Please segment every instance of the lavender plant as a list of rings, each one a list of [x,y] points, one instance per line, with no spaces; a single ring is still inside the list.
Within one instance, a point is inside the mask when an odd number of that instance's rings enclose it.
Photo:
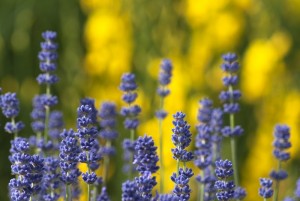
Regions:
[[[158,118],[159,128],[159,146],[160,154],[159,152],[160,160],[160,177],[161,175],[160,184],[160,192],[163,193],[164,191],[164,175],[163,154],[163,124],[163,120],[167,117],[167,113],[164,109],[164,99],[170,94],[170,90],[166,87],[171,83],[172,69],[173,67],[171,61],[168,59],[163,59],[160,66],[159,81],[160,86],[157,90],[157,94],[158,94],[160,98],[159,103],[159,109],[156,113],[156,117]]]
[[[215,173],[219,180],[216,181],[214,186],[217,190],[216,196],[219,201],[227,201],[232,199],[234,195],[234,191],[235,185],[233,181],[228,181],[231,176],[233,175],[234,171],[232,168],[233,165],[232,165],[231,161],[227,160],[219,160],[215,162],[216,168]]]
[[[78,128],[76,135],[80,141],[80,145],[81,151],[78,156],[79,162],[86,164],[88,171],[82,174],[82,179],[87,183],[88,189],[88,201],[92,200],[91,199],[91,187],[98,179],[97,175],[96,175],[95,171],[99,166],[98,164],[101,158],[99,151],[99,145],[97,140],[97,136],[98,132],[97,128],[95,125],[97,120],[96,119],[97,112],[93,105],[93,101],[89,100],[90,99],[86,99],[81,102],[81,104],[78,108],[77,128]]]
[[[23,125],[22,121],[16,122],[15,118],[18,116],[19,112],[19,101],[16,96],[16,93],[12,93],[8,92],[0,96],[0,106],[2,110],[2,112],[5,117],[10,119],[11,121],[6,123],[5,126],[5,131],[9,133],[14,135],[14,138],[18,137],[18,133],[24,128],[24,123]]]
[[[174,120],[172,125],[176,126],[171,130],[173,131],[172,140],[173,143],[176,147],[171,150],[173,154],[173,158],[177,161],[177,172],[171,176],[171,180],[175,183],[175,187],[173,191],[177,199],[182,200],[189,200],[190,196],[191,190],[188,183],[190,179],[193,175],[192,169],[186,168],[186,162],[193,160],[193,156],[192,152],[187,151],[186,148],[190,145],[191,141],[191,134],[189,130],[190,127],[184,119],[185,118],[185,114],[181,112],[178,112],[173,115]],[[180,167],[180,163],[183,163],[183,168]]]
[[[116,153],[115,149],[112,145],[112,140],[114,140],[118,137],[118,133],[115,129],[116,125],[116,119],[117,113],[115,104],[110,102],[104,102],[102,104],[98,114],[101,119],[100,123],[100,127],[102,128],[99,133],[100,137],[105,141],[105,146],[103,147],[102,148],[101,152],[103,156],[104,160],[103,180],[104,184],[105,185],[106,185],[109,167],[110,159],[110,157]]]
[[[136,100],[136,99],[138,95],[135,91],[137,89],[137,85],[135,81],[135,75],[130,73],[124,73],[121,79],[120,89],[124,92],[122,99],[123,101],[129,105],[127,106],[122,107],[121,111],[121,115],[125,117],[124,126],[126,129],[130,130],[130,139],[128,139],[128,138],[123,141],[124,157],[125,164],[123,170],[125,172],[129,172],[129,178],[133,178],[132,177],[134,170],[134,169],[132,165],[134,152],[134,147],[135,131],[139,124],[139,121],[137,117],[140,112],[141,112],[141,108],[137,105],[132,103]]]
[[[270,177],[275,181],[274,200],[274,201],[278,201],[279,185],[280,182],[288,177],[288,175],[286,171],[282,169],[282,162],[287,161],[290,157],[290,153],[286,152],[286,149],[290,148],[291,144],[289,140],[290,136],[290,128],[286,125],[276,125],[275,129],[274,134],[275,139],[273,143],[274,149],[273,153],[278,162],[277,170],[272,170],[270,174]]]
[[[76,186],[79,177],[81,173],[77,167],[80,150],[77,138],[76,139],[74,131],[71,129],[69,130],[64,130],[61,134],[62,142],[61,140],[60,147],[60,152],[59,156],[60,158],[60,162],[59,164],[61,169],[61,173],[60,177],[61,181],[65,184],[65,201],[66,201],[72,200],[72,186]]]
[[[213,200],[214,198],[210,196],[210,193],[206,192],[205,194],[205,186],[209,185],[214,182],[213,176],[209,175],[210,171],[209,169],[212,162],[212,130],[210,126],[211,117],[212,113],[212,101],[209,99],[202,99],[200,102],[201,107],[198,111],[198,118],[199,124],[197,127],[197,135],[195,141],[195,146],[197,149],[194,154],[195,158],[194,163],[201,171],[200,175],[197,176],[198,186],[199,186],[198,195],[198,200],[203,201],[206,194],[206,200]],[[205,176],[205,172],[208,173]]]
[[[21,131],[24,127],[23,121],[16,121],[20,110],[16,93],[8,92],[0,95],[0,107],[5,117],[10,120],[5,125],[5,131],[13,135],[10,152],[11,172],[14,176],[9,183],[9,198],[14,201],[31,201],[36,200],[55,201],[62,198],[66,201],[78,200],[81,193],[79,182],[79,175],[87,185],[87,201],[110,201],[108,181],[108,174],[111,157],[117,152],[111,143],[118,138],[117,123],[117,112],[116,105],[110,102],[103,102],[98,113],[92,98],[85,98],[80,100],[80,105],[77,109],[77,130],[65,129],[62,112],[49,110],[58,103],[58,98],[51,94],[51,86],[59,80],[55,74],[57,56],[56,32],[46,31],[41,36],[46,40],[41,43],[42,50],[39,54],[41,74],[37,78],[38,84],[45,85],[46,93],[38,95],[33,98],[33,109],[30,115],[32,119],[31,127],[35,134],[29,138],[19,137]],[[162,181],[164,180],[163,161],[162,121],[168,113],[164,110],[164,99],[171,91],[166,87],[170,82],[173,67],[170,60],[162,60],[158,92],[160,99],[160,105],[156,115],[159,120],[159,139],[160,153],[158,157],[154,139],[147,135],[135,139],[135,132],[140,123],[138,118],[141,108],[133,102],[137,99],[135,75],[130,73],[124,74],[121,79],[120,89],[124,92],[122,99],[128,105],[121,108],[121,115],[125,117],[124,126],[130,133],[130,138],[125,139],[123,143],[129,180],[122,182],[122,201],[184,201],[191,200],[191,194],[192,190],[189,183],[194,174],[191,168],[188,168],[186,163],[193,160],[196,167],[200,168],[200,174],[196,178],[200,185],[198,199],[202,201],[218,200],[227,201],[244,199],[246,195],[246,190],[238,186],[238,167],[236,157],[236,145],[235,138],[243,133],[243,129],[235,124],[234,115],[240,110],[237,101],[241,96],[240,91],[233,88],[237,85],[237,72],[239,68],[236,55],[231,52],[223,56],[224,62],[221,68],[227,73],[223,81],[228,90],[221,92],[219,97],[224,104],[222,109],[213,107],[212,101],[207,98],[200,100],[201,107],[198,111],[198,124],[196,128],[195,146],[196,150],[188,151],[192,138],[189,125],[185,120],[185,115],[182,111],[174,114],[172,141],[175,147],[171,151],[177,164],[176,172],[172,174],[171,179],[175,184],[173,191],[165,194]],[[290,158],[290,153],[286,150],[291,147],[290,138],[290,128],[286,125],[276,125],[274,133],[275,138],[273,154],[278,162],[278,167],[269,174],[272,179],[260,178],[260,185],[259,194],[265,201],[274,194],[274,201],[279,200],[279,183],[289,175],[282,167],[283,163]],[[232,162],[228,160],[222,160],[222,143],[223,136],[230,137],[231,145]],[[298,179],[293,197],[285,197],[284,201],[295,201],[300,199],[300,180]],[[156,174],[160,169],[160,193],[156,191]],[[228,113],[230,125],[223,127],[223,113]],[[95,173],[99,167],[103,155],[103,171],[101,176]],[[86,164],[87,172],[81,172],[78,167],[79,162]],[[139,173],[134,177],[134,170]],[[233,175],[235,182],[230,179]],[[275,184],[274,191],[271,187]],[[160,161],[160,167],[156,164]]]
[[[230,137],[231,141],[231,150],[233,166],[234,170],[235,170],[234,175],[234,180],[237,187],[239,184],[238,162],[236,156],[236,137],[242,135],[243,129],[239,126],[235,124],[234,114],[240,110],[239,104],[237,102],[241,96],[241,92],[238,90],[234,90],[234,86],[236,86],[238,82],[238,78],[236,74],[240,67],[237,61],[237,55],[233,53],[228,53],[223,55],[224,62],[221,67],[223,71],[228,74],[223,78],[223,84],[228,87],[227,91],[222,91],[219,96],[219,98],[224,104],[223,106],[224,112],[229,114],[230,126],[227,126],[222,129],[222,134],[226,137]]]
[[[44,139],[46,143],[48,136],[48,128],[50,111],[50,107],[51,107],[57,104],[57,97],[52,95],[51,94],[51,85],[56,84],[54,83],[58,82],[58,77],[54,74],[53,73],[56,69],[57,66],[56,61],[58,57],[57,51],[58,45],[53,41],[55,40],[57,35],[56,32],[50,31],[46,31],[42,33],[42,37],[46,40],[40,44],[42,49],[39,54],[38,56],[40,61],[40,69],[43,73],[38,76],[37,80],[40,85],[45,85],[46,87],[46,93],[41,95],[41,102],[40,102],[44,108],[45,112],[44,121]],[[38,139],[39,141],[39,137],[38,135]]]

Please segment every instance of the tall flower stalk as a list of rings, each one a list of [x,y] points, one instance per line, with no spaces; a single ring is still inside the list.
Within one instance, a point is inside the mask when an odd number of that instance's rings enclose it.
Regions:
[[[230,178],[234,173],[234,170],[232,169],[233,165],[232,165],[231,161],[227,160],[221,160],[221,159],[215,162],[216,167],[215,172],[215,173],[218,179],[215,183],[214,186],[217,190],[218,191],[216,194],[217,200],[222,201],[227,201],[231,200],[234,196],[234,190],[235,186],[234,181],[231,181]]]
[[[78,161],[78,156],[80,152],[78,141],[73,130],[65,130],[61,133],[60,137],[61,135],[62,140],[60,144],[60,155],[59,153],[60,161],[61,175],[60,177],[61,181],[65,184],[66,188],[65,193],[65,201],[71,201],[72,199],[72,188],[71,190],[72,185],[76,187],[78,180],[78,178],[81,173],[77,167]]]
[[[135,145],[135,149],[134,162],[132,163],[136,164],[136,168],[137,170],[140,174],[140,176],[135,178],[135,182],[137,186],[137,193],[139,197],[139,200],[144,201],[146,201],[151,200],[152,196],[152,191],[154,187],[157,183],[156,181],[156,177],[152,176],[152,174],[156,172],[160,168],[156,165],[159,159],[156,152],[157,148],[154,144],[152,137],[145,135],[144,137],[140,137],[136,140]]]
[[[139,121],[137,117],[140,112],[141,112],[141,108],[137,105],[132,103],[136,100],[136,99],[138,95],[137,94],[135,90],[137,89],[137,85],[135,81],[135,75],[130,73],[126,73],[122,75],[121,81],[120,88],[124,93],[122,97],[123,101],[129,105],[122,107],[121,111],[121,115],[125,117],[124,125],[125,129],[129,130],[130,132],[130,139],[124,139],[123,143],[124,153],[124,158],[126,163],[124,169],[123,168],[124,171],[129,173],[128,175],[130,179],[132,179],[134,170],[134,168],[132,164],[133,160],[134,152],[134,144],[136,128],[138,127],[139,123]]]
[[[100,124],[101,129],[99,133],[100,137],[104,140],[105,146],[103,147],[102,148],[101,152],[103,156],[104,163],[103,170],[103,182],[105,187],[107,183],[107,179],[109,171],[110,161],[110,157],[114,155],[116,152],[115,148],[112,145],[112,141],[116,139],[118,137],[118,133],[115,129],[116,125],[116,117],[117,113],[115,104],[110,102],[104,102],[102,104],[98,114],[101,119]]]
[[[41,182],[43,175],[44,160],[38,155],[29,155],[29,144],[26,138],[16,137],[11,143],[12,145],[10,150],[11,154],[9,158],[12,164],[11,168],[12,170],[12,174],[16,176],[15,178],[11,179],[9,184],[11,200],[15,201],[26,200],[33,200],[34,196],[38,194],[41,189]]]
[[[181,112],[178,112],[173,115],[174,120],[172,125],[176,126],[172,129],[173,134],[172,137],[172,141],[176,148],[171,149],[173,156],[177,163],[177,172],[171,176],[171,180],[175,183],[175,187],[173,191],[177,199],[182,200],[189,200],[190,196],[191,190],[188,184],[189,180],[193,175],[192,169],[186,168],[186,162],[193,160],[193,156],[192,152],[187,151],[186,148],[190,145],[191,141],[191,135],[190,130],[189,132],[190,127],[184,119],[185,118],[185,114]],[[183,168],[180,167],[180,163],[183,163]]]
[[[163,59],[160,66],[159,80],[159,84],[160,84],[157,90],[157,94],[159,95],[159,109],[156,113],[156,117],[158,118],[159,134],[159,144],[160,172],[160,192],[163,193],[164,191],[164,174],[163,153],[163,120],[167,117],[167,113],[164,109],[164,99],[170,94],[170,90],[166,87],[171,83],[172,69],[173,67],[171,61],[167,59]]]
[[[81,101],[81,105],[78,108],[77,113],[78,111],[77,126],[77,132],[76,134],[79,139],[81,151],[79,155],[79,162],[86,164],[88,171],[82,174],[82,178],[87,185],[88,189],[88,201],[92,200],[91,199],[91,188],[94,183],[98,180],[95,170],[99,167],[99,161],[101,158],[99,150],[99,145],[97,139],[98,131],[96,125],[97,110],[95,108],[91,100],[85,99]]]
[[[241,93],[239,90],[235,90],[233,86],[236,86],[238,82],[237,72],[239,69],[239,64],[237,61],[237,55],[233,53],[228,53],[222,56],[224,61],[221,67],[223,71],[228,74],[223,78],[223,84],[228,87],[226,91],[221,91],[219,98],[224,104],[223,106],[224,112],[229,114],[230,125],[223,128],[222,131],[223,136],[230,137],[231,146],[231,150],[232,160],[234,172],[234,180],[236,185],[239,186],[239,179],[238,166],[236,146],[236,137],[242,135],[243,129],[239,126],[235,124],[235,115],[240,109],[239,104],[236,102],[241,98]]]
[[[198,110],[198,114],[197,118],[199,122],[197,126],[197,134],[195,142],[195,146],[197,149],[194,153],[195,157],[194,164],[201,170],[200,175],[197,176],[198,186],[199,190],[198,191],[198,200],[203,201],[205,197],[205,186],[210,183],[210,179],[204,178],[208,176],[209,175],[205,175],[205,171],[211,165],[212,161],[212,139],[211,141],[212,135],[212,130],[210,126],[211,117],[212,111],[212,102],[210,99],[206,98],[200,101],[201,108]]]
[[[52,98],[51,91],[51,85],[55,84],[58,80],[58,77],[52,73],[56,70],[57,65],[56,61],[58,57],[57,51],[58,45],[53,41],[55,40],[57,35],[56,32],[50,31],[46,31],[42,33],[42,36],[45,41],[41,43],[41,47],[42,49],[39,53],[38,57],[40,61],[40,69],[43,73],[38,76],[37,80],[40,85],[45,85],[46,87],[46,93],[44,94],[45,98],[44,99],[48,100]],[[50,108],[54,104],[48,104],[48,102],[44,100],[43,104],[45,108],[45,116],[44,137],[44,141],[46,142],[48,138],[48,126],[49,122]]]
[[[275,182],[274,194],[273,199],[274,201],[278,201],[279,188],[279,184],[282,180],[286,179],[288,175],[286,171],[282,169],[282,162],[287,161],[290,157],[290,153],[286,152],[286,148],[287,149],[291,147],[290,138],[290,129],[288,126],[284,125],[277,125],[275,126],[274,135],[275,139],[273,143],[274,148],[273,154],[278,161],[278,163],[277,170],[272,170],[270,174],[270,176]]]

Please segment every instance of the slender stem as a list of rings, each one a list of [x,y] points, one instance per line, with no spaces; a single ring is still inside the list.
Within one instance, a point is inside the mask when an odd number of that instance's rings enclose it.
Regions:
[[[275,181],[275,185],[274,192],[273,201],[278,201],[279,187],[279,180],[277,180]],[[278,161],[278,171],[282,170],[281,169],[281,161]]]
[[[200,190],[199,188],[199,194],[198,195],[199,199],[197,200],[204,201],[204,186],[205,188],[204,183],[201,182],[199,185]],[[201,174],[200,172],[201,176],[201,179],[203,179],[204,175],[204,170],[201,170]]]
[[[11,119],[12,126],[13,125],[15,128],[15,120],[13,116]],[[18,131],[14,132],[14,139],[18,137],[18,132],[16,132]]]
[[[163,157],[163,138],[162,123],[162,119],[159,119],[159,143],[160,149],[159,154],[160,158],[159,156],[160,162],[160,193],[163,193],[164,191],[164,174]]]
[[[87,185],[88,189],[88,199],[86,200],[90,201],[91,199],[91,193],[90,184]]]
[[[65,201],[69,201],[70,199],[70,185],[66,185],[66,190]]]
[[[103,175],[103,183],[105,187],[107,183],[108,172],[109,168],[110,159],[108,155],[106,155],[104,156],[104,160]],[[111,148],[111,142],[112,141],[108,140],[107,139],[106,144],[105,146],[109,148],[110,146]]]
[[[133,165],[134,153],[133,151],[130,156],[130,163],[129,161],[130,165],[129,174],[129,179],[134,179],[132,178],[133,176],[134,169]],[[130,139],[133,144],[135,136],[135,131],[134,129],[130,129]]]
[[[264,201],[267,201],[267,198],[264,198]]]
[[[90,184],[87,183],[88,190],[87,188],[88,192],[87,194],[89,195],[87,195],[88,197],[87,201],[90,201],[91,199],[91,188]],[[89,162],[87,163],[88,173],[91,174],[91,170],[90,167]],[[88,151],[86,151],[87,161],[89,161],[89,156]]]
[[[161,118],[158,119],[159,127],[159,144],[160,152],[159,150],[160,167],[160,193],[163,193],[164,191],[164,174],[163,157],[163,125],[162,127],[163,119]],[[160,97],[160,110],[163,110],[164,106],[164,98],[162,97]]]
[[[231,137],[231,148],[232,160],[234,172],[234,181],[236,186],[239,186],[238,169],[237,159],[236,154],[236,142],[235,137]],[[230,113],[230,125],[231,131],[233,130],[235,125],[234,122],[234,114],[232,113]],[[231,103],[233,103],[233,89],[231,85],[229,87],[229,91],[231,95],[230,102]]]
[[[46,143],[48,136],[48,126],[49,122],[50,108],[49,106],[45,106],[45,124],[44,135],[44,139]],[[47,83],[46,90],[46,95],[49,96],[51,95],[50,89],[50,85],[48,84]]]

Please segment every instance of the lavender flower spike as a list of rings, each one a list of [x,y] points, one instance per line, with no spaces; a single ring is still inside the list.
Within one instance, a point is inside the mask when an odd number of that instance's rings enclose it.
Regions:
[[[57,82],[58,80],[57,76],[52,74],[52,72],[56,70],[56,65],[57,67],[56,61],[58,57],[57,50],[58,46],[57,45],[54,41],[56,38],[56,32],[48,31],[46,31],[42,33],[42,37],[46,40],[40,44],[42,49],[39,54],[38,57],[40,61],[40,69],[43,73],[44,74],[40,74],[37,78],[38,83],[41,84],[51,85]]]
[[[242,135],[244,131],[239,125],[235,125],[234,117],[235,113],[239,112],[240,109],[238,101],[241,96],[241,92],[233,88],[237,85],[238,78],[237,77],[237,73],[240,67],[240,66],[237,60],[237,55],[233,53],[227,53],[222,56],[224,61],[221,66],[222,70],[227,74],[223,79],[223,83],[227,88],[227,90],[220,93],[219,98],[223,103],[223,109],[225,113],[229,114],[230,125],[224,127],[221,131],[224,137],[231,137],[230,142],[231,140],[231,150],[232,160],[235,172],[234,173],[234,180],[236,185],[239,186],[238,169],[238,163],[236,155],[236,141],[235,137]]]
[[[140,198],[140,200],[142,200],[146,201],[151,199],[152,195],[152,190],[157,183],[155,177],[152,177],[152,173],[154,173],[160,168],[155,164],[159,161],[156,151],[157,147],[154,146],[154,142],[152,138],[152,137],[146,135],[143,137],[139,137],[135,142],[134,160],[133,163],[137,165],[136,166],[137,171],[139,171],[140,175],[140,176],[135,178],[135,181],[138,188],[138,194]]]
[[[10,195],[12,200],[15,201],[25,200],[29,200],[31,196],[38,194],[41,189],[40,185],[43,175],[44,160],[37,155],[32,155],[34,156],[28,154],[29,150],[29,145],[28,141],[24,138],[16,137],[11,143],[11,147],[10,151],[12,155],[9,158],[12,164],[11,168],[12,170],[12,174],[17,176],[15,178],[10,180],[9,186],[10,188]]]
[[[99,150],[99,144],[97,139],[98,131],[96,125],[96,118],[97,112],[95,108],[93,102],[95,101],[88,99],[84,99],[81,103],[77,110],[78,115],[77,122],[77,132],[76,134],[79,139],[81,151],[78,157],[80,163],[86,163],[88,171],[82,174],[82,179],[87,183],[88,189],[88,201],[90,201],[91,195],[91,191],[90,186],[96,182],[98,178],[95,171],[99,166],[99,162],[101,157]]]
[[[169,95],[170,91],[166,86],[170,84],[172,75],[172,71],[173,67],[171,61],[168,59],[163,59],[160,66],[159,79],[158,77],[159,85],[159,86],[157,90],[157,94],[159,95],[159,105],[158,109],[155,114],[158,119],[159,137],[159,142],[160,170],[160,193],[164,192],[164,175],[163,154],[163,125],[163,120],[167,117],[167,113],[164,108],[164,99]]]
[[[60,153],[59,155],[60,159],[60,163],[59,163],[61,170],[61,180],[66,186],[66,199],[70,199],[71,195],[72,196],[68,186],[72,184],[75,185],[78,183],[78,178],[81,173],[77,167],[78,161],[78,156],[80,152],[78,141],[75,136],[75,134],[73,130],[64,130],[61,134],[62,142],[61,140],[60,147]]]
[[[152,138],[152,137],[145,135],[144,137],[140,137],[136,140],[135,145],[135,152],[134,159],[133,163],[137,165],[137,170],[141,173],[145,172],[146,171],[153,173],[155,173],[159,168],[156,164],[159,160],[156,152],[157,148],[157,147],[154,146],[154,142]]]
[[[181,112],[177,112],[177,113],[173,115],[174,119],[173,124],[176,127],[172,129],[173,134],[172,137],[172,142],[177,147],[171,150],[173,154],[173,158],[179,162],[187,162],[192,160],[193,156],[192,152],[189,152],[184,149],[190,145],[191,139],[191,134],[189,130],[190,127],[184,119],[185,118],[185,114]]]
[[[11,119],[11,122],[7,122],[5,126],[5,131],[11,134],[14,134],[16,138],[18,134],[24,127],[24,125],[20,120],[19,122],[15,122],[15,119],[18,115],[20,110],[19,107],[19,101],[17,98],[16,93],[12,93],[8,92],[0,96],[0,106],[2,110],[3,115],[8,118]]]
[[[273,181],[271,179],[265,178],[260,178],[260,182],[261,188],[259,190],[259,195],[264,198],[268,198],[272,197],[273,193],[273,191],[271,187],[272,187]]]
[[[171,81],[173,65],[169,59],[163,59],[160,66],[159,80],[158,78],[159,82],[160,85],[157,90],[157,93],[160,97],[160,108],[156,113],[156,117],[159,119],[163,119],[167,116],[167,112],[164,109],[164,98],[170,94],[170,90],[167,87],[167,85],[169,85]]]
[[[290,157],[290,153],[285,150],[291,147],[291,142],[289,141],[290,137],[290,128],[286,125],[280,125],[280,124],[275,126],[274,135],[275,139],[273,143],[274,148],[273,154],[278,161],[278,165],[277,170],[272,170],[270,174],[270,176],[275,182],[274,196],[274,200],[276,201],[278,200],[279,186],[280,181],[286,179],[288,176],[287,172],[284,169],[283,171],[281,166],[282,162],[287,161]]]
[[[124,126],[126,129],[130,130],[130,139],[124,139],[123,143],[124,155],[124,160],[125,164],[124,165],[123,170],[128,173],[129,178],[132,178],[132,173],[134,172],[134,168],[132,165],[132,160],[134,153],[134,149],[135,131],[139,124],[138,116],[141,111],[141,108],[137,105],[132,103],[137,99],[137,94],[135,90],[137,89],[137,85],[135,81],[135,75],[131,73],[126,73],[122,75],[120,87],[119,87],[124,93],[122,98],[125,103],[127,103],[127,106],[121,108],[121,115],[125,117]]]
[[[219,180],[216,181],[214,186],[218,191],[216,194],[217,199],[220,201],[227,201],[233,198],[235,185],[233,181],[228,181],[228,180],[233,174],[232,163],[228,160],[219,160],[215,162],[216,167],[215,172],[215,173]]]

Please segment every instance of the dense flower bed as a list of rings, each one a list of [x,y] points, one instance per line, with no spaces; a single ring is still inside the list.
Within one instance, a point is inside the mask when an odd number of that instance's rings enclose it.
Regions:
[[[164,101],[171,92],[168,87],[171,81],[173,66],[171,61],[167,59],[162,61],[158,79],[159,83],[157,91],[160,101],[156,114],[159,130],[159,155],[152,136],[145,135],[137,137],[136,130],[140,123],[139,118],[142,108],[134,102],[138,96],[135,75],[131,73],[123,73],[119,89],[124,92],[122,98],[124,105],[118,113],[115,103],[109,102],[103,102],[98,112],[95,106],[94,100],[90,98],[82,98],[77,109],[77,129],[65,129],[61,112],[51,109],[54,105],[58,104],[58,98],[52,94],[51,86],[60,80],[55,74],[57,56],[56,32],[46,31],[42,35],[45,41],[41,43],[41,49],[39,56],[41,73],[37,78],[38,83],[45,86],[45,93],[37,95],[33,98],[33,109],[31,113],[32,122],[31,127],[35,134],[29,138],[20,137],[24,124],[17,120],[20,109],[16,93],[7,92],[0,96],[0,105],[3,115],[10,120],[5,125],[5,130],[14,136],[11,146],[9,159],[11,163],[11,171],[14,176],[9,183],[9,196],[12,201],[40,200],[53,201],[62,198],[67,201],[77,199],[80,194],[79,176],[86,183],[88,191],[87,196],[88,201],[110,200],[108,192],[107,183],[110,161],[111,156],[117,153],[113,146],[119,135],[116,129],[116,118],[118,114],[124,117],[124,127],[130,134],[123,142],[124,165],[123,170],[128,176],[128,180],[122,182],[122,201],[146,200],[177,200],[181,201],[190,200],[192,191],[197,192],[197,200],[205,201],[214,200],[246,200],[247,192],[239,183],[239,164],[236,157],[237,151],[236,138],[242,135],[244,131],[241,126],[235,124],[235,118],[240,109],[238,101],[242,96],[241,92],[237,89],[239,65],[237,55],[233,53],[224,54],[221,68],[226,74],[223,80],[225,90],[220,93],[219,98],[223,104],[221,108],[215,108],[212,101],[208,98],[203,98],[199,103],[197,133],[194,140],[195,144],[195,151],[190,149],[193,136],[190,130],[190,126],[185,119],[186,115],[179,111],[173,114],[173,126],[171,140],[175,147],[170,150],[177,168],[170,179],[174,182],[174,188],[172,192],[165,192],[162,180],[166,179],[164,173],[164,167],[162,131],[163,123],[168,113],[164,108]],[[290,128],[283,124],[277,124],[274,131],[273,154],[279,165],[270,172],[270,178],[257,178],[262,187],[258,191],[259,195],[265,200],[273,196],[274,201],[278,201],[278,194],[280,190],[280,182],[289,176],[281,165],[291,157],[287,149],[291,147],[290,138]],[[231,145],[231,160],[222,158],[222,140],[229,137]],[[300,200],[300,180],[298,180],[293,197],[286,197],[285,201]],[[157,183],[155,173],[159,171],[160,181],[160,190],[154,190]],[[189,184],[191,179],[195,179],[199,187],[193,190]],[[87,171],[82,173],[78,168],[78,164],[85,164]],[[188,167],[187,163],[193,163],[200,170],[194,171]],[[101,165],[103,169],[102,174],[98,176],[97,171]],[[229,125],[224,125],[223,118],[228,118]]]

